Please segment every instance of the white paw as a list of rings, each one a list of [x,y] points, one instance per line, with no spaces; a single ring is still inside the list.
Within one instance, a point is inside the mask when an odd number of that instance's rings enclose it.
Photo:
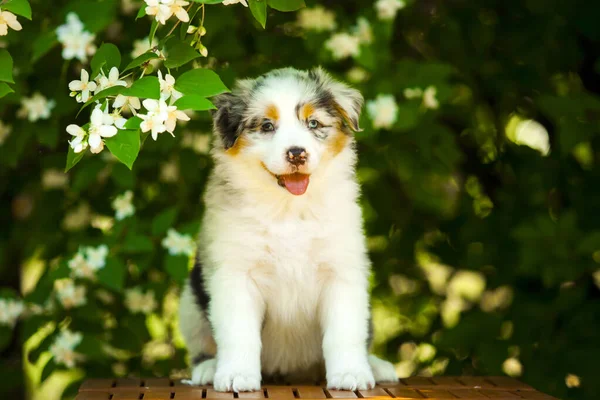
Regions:
[[[261,377],[260,373],[253,373],[236,371],[235,369],[224,367],[226,368],[219,368],[214,377],[214,390],[222,392],[227,392],[231,391],[235,392],[256,391],[261,389]]]
[[[373,388],[375,385],[375,380],[372,371],[368,364],[355,367],[348,367],[341,370],[332,372],[327,374],[327,387],[330,389],[345,390],[365,390]]]
[[[191,383],[197,385],[206,385],[212,383],[215,375],[216,365],[216,359],[210,359],[202,362],[194,367],[192,371]]]
[[[368,360],[372,370],[374,378],[377,383],[384,382],[397,382],[398,378],[394,366],[390,362],[383,360],[373,355],[369,355]]]

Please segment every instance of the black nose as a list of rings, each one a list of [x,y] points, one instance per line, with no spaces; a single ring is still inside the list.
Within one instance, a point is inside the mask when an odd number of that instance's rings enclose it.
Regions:
[[[287,150],[286,159],[292,164],[297,166],[305,164],[307,157],[307,153],[305,149],[304,148],[296,147],[292,147]]]

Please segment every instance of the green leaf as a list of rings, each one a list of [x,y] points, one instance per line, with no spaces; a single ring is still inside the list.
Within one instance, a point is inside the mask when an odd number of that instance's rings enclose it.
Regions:
[[[152,47],[157,28],[158,28],[158,22],[155,20],[153,20],[150,31],[149,38],[149,46]]]
[[[0,80],[5,82],[14,83],[12,74],[13,64],[13,60],[11,56],[6,49],[0,49]]]
[[[156,236],[163,235],[174,223],[176,219],[178,212],[177,208],[170,208],[157,215],[153,220],[151,229],[152,235]]]
[[[55,46],[59,43],[54,29],[37,37],[34,41],[32,45],[32,56],[31,61],[34,62],[36,61],[47,53]]]
[[[267,13],[267,0],[249,0],[249,6],[253,16],[260,24],[264,28],[266,27]]]
[[[0,351],[3,351],[11,342],[13,333],[13,329],[10,327],[4,325],[0,325]]]
[[[7,94],[14,93],[14,90],[7,84],[3,82],[0,82],[0,98],[1,98],[7,95]]]
[[[9,0],[0,6],[3,11],[9,11],[13,13],[24,17],[30,20],[32,19],[32,11],[29,2],[26,0]]]
[[[141,18],[146,15],[145,9],[147,5],[143,4],[142,5],[138,12],[136,16],[136,20],[140,18]]]
[[[223,83],[218,75],[212,70],[202,68],[198,68],[186,72],[177,78],[175,85],[175,88],[184,94],[194,95],[204,97],[208,97],[220,94],[229,91],[229,90]]]
[[[177,282],[181,283],[187,278],[189,271],[188,267],[189,261],[188,256],[184,255],[179,255],[175,256],[167,255],[165,262],[165,268],[167,273]]]
[[[270,7],[279,11],[288,12],[297,10],[306,6],[304,0],[267,0]]]
[[[66,165],[64,173],[68,171],[76,165],[83,157],[85,153],[85,151],[81,151],[80,153],[75,153],[73,149],[69,146]]]
[[[36,363],[42,353],[46,352],[50,347],[53,343],[59,332],[56,329],[51,327],[51,329],[48,334],[35,349],[31,350],[28,354],[28,360],[32,363]]]
[[[159,58],[159,57],[156,53],[149,51],[145,53],[144,53],[133,60],[127,65],[123,72],[124,72],[137,67],[153,59]]]
[[[177,100],[174,104],[178,109],[183,110],[191,110],[200,111],[212,109],[216,109],[213,103],[207,99],[201,96],[193,95],[185,95]]]
[[[125,89],[122,93],[123,95],[135,97],[155,99],[160,99],[160,84],[157,76],[149,76],[148,77],[144,77],[135,81],[130,88]]]
[[[121,130],[114,136],[109,138],[105,138],[105,143],[108,148],[115,157],[130,169],[132,169],[133,164],[137,157],[140,149],[140,136],[138,130]]]
[[[225,0],[191,0],[192,2],[206,4],[219,4],[223,2]]]
[[[99,92],[89,99],[80,109],[77,114],[77,115],[86,108],[97,101],[105,98],[111,96],[115,96],[123,93],[128,89],[123,86],[114,86],[105,89]]]
[[[152,241],[147,237],[133,232],[128,234],[125,238],[123,245],[123,251],[130,253],[145,253],[152,252],[154,247]]]
[[[88,335],[84,335],[80,344],[76,348],[76,352],[85,355],[86,359],[93,360],[104,360],[107,355],[102,349],[104,348],[104,343],[98,339]]]
[[[119,68],[121,60],[121,56],[119,50],[114,44],[110,43],[103,43],[93,57],[90,64],[92,68],[92,73],[89,78],[95,79],[102,68],[107,74],[113,67]]]
[[[108,256],[106,260],[106,265],[102,268],[98,270],[96,274],[98,282],[113,290],[120,291],[123,289],[126,273],[126,267],[123,262],[116,258]]]
[[[55,363],[54,359],[50,359],[46,364],[43,369],[41,375],[40,381],[43,382],[54,372],[58,369],[58,365]]]
[[[134,117],[129,118],[125,124],[124,127],[126,129],[132,129],[136,130],[140,128],[140,125],[143,120],[140,118],[136,116],[132,116]]]
[[[186,64],[196,58],[201,57],[199,53],[187,43],[176,40],[171,40],[168,42],[177,42],[173,45],[167,47],[167,59],[164,64],[166,68],[176,68]]]

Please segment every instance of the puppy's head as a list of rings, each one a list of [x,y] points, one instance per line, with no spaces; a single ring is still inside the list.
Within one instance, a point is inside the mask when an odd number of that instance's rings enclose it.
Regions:
[[[359,130],[358,121],[363,99],[358,91],[332,79],[326,72],[319,68],[307,72],[288,68],[273,71],[254,80],[243,80],[238,82],[232,93],[223,94],[214,99],[217,109],[213,114],[215,132],[218,138],[216,151],[226,162],[239,163],[256,172],[256,179],[268,180],[265,184],[279,185],[293,195],[301,195],[305,193],[309,185],[311,175],[321,168],[350,146],[352,132]]]

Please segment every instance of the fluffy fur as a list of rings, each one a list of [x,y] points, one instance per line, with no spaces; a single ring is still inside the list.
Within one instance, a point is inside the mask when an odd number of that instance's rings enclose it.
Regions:
[[[217,111],[213,114],[215,142],[212,154],[215,164],[205,195],[206,210],[199,240],[198,260],[182,293],[180,309],[180,326],[194,364],[191,382],[195,384],[213,383],[218,391],[247,391],[260,389],[261,381],[280,378],[287,382],[314,382],[326,378],[329,388],[355,390],[374,386],[375,381],[397,381],[393,365],[368,354],[370,313],[368,291],[369,262],[362,230],[362,215],[358,203],[359,187],[356,181],[353,131],[358,130],[358,121],[363,99],[358,91],[333,80],[321,68],[310,71],[284,69],[273,71],[257,79],[240,81],[233,92],[216,97]],[[302,160],[291,156],[291,148],[297,148]]]

